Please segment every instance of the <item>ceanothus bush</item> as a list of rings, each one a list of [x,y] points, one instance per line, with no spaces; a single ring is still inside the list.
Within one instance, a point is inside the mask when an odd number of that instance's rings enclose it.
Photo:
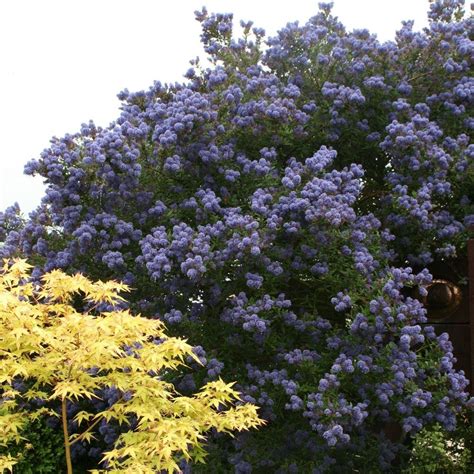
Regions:
[[[424,265],[465,253],[466,228],[474,221],[474,145],[470,144],[474,82],[470,74],[474,50],[472,18],[464,18],[461,0],[438,0],[430,5],[428,28],[416,33],[411,22],[404,22],[394,41],[382,43],[365,29],[348,32],[331,13],[331,4],[320,4],[320,11],[304,25],[289,23],[272,39],[249,21],[238,39],[233,33],[232,14],[195,13],[202,26],[201,40],[211,62],[208,68],[194,60],[183,84],[154,84],[148,91],[120,93],[121,115],[107,128],[85,123],[78,133],[52,140],[50,148],[26,166],[25,173],[42,176],[48,187],[39,207],[23,220],[15,207],[0,215],[3,231],[2,256],[25,255],[36,264],[35,277],[54,268],[84,272],[92,278],[121,279],[135,289],[130,300],[134,310],[165,320],[171,333],[188,337],[205,368],[193,364],[173,382],[183,391],[220,376],[238,381],[243,400],[258,404],[268,425],[257,432],[241,434],[232,443],[217,436],[210,441],[209,465],[216,472],[347,472],[361,468],[384,472],[402,464],[408,455],[410,438],[423,429],[454,430],[463,411],[472,407],[464,374],[455,370],[452,346],[446,334],[436,335],[420,302],[404,293],[406,287],[419,287],[420,293],[431,278]],[[104,424],[100,428],[113,443],[118,429]],[[113,403],[114,393],[107,393],[102,403]],[[186,470],[200,473],[198,466],[182,466]]]

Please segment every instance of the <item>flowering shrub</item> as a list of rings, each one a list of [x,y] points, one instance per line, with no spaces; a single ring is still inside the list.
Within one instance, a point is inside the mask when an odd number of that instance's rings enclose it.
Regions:
[[[430,4],[430,27],[421,32],[413,32],[413,22],[405,22],[393,41],[381,43],[365,29],[348,32],[325,5],[304,25],[290,23],[264,45],[264,31],[244,22],[240,39],[233,34],[232,15],[197,12],[203,46],[212,64],[206,69],[195,60],[183,84],[166,85],[156,82],[147,92],[121,92],[122,113],[107,129],[84,123],[79,133],[52,140],[51,147],[26,166],[26,173],[42,175],[48,186],[40,206],[23,222],[15,208],[7,209],[1,218],[5,232],[3,255],[26,254],[35,264],[33,278],[56,268],[85,272],[93,278],[117,278],[136,288],[129,306],[167,322],[173,334],[187,336],[204,367],[181,372],[174,382],[184,391],[222,374],[238,382],[244,399],[259,405],[268,424],[264,429],[238,436],[233,444],[216,437],[209,454],[215,472],[321,472],[356,469],[386,470],[407,457],[408,439],[423,429],[454,430],[460,413],[469,406],[466,377],[453,369],[452,345],[445,334],[437,336],[426,323],[425,310],[416,299],[404,296],[404,287],[426,285],[431,278],[424,265],[465,252],[466,227],[473,222],[474,148],[470,143],[472,90],[472,19],[463,19],[462,0],[438,0]],[[118,434],[109,425],[111,443]]]
[[[473,434],[472,424],[470,422],[468,431],[463,433],[463,439],[449,439],[449,434],[440,428],[439,429],[421,430],[414,438],[414,444],[408,466],[403,472],[407,474],[420,472],[420,466],[423,466],[423,472],[432,473],[439,473],[456,474],[462,472],[469,472],[471,464],[472,450],[469,446],[466,446],[466,440],[472,444]],[[448,445],[451,449],[447,450]]]
[[[165,336],[161,321],[134,316],[128,310],[118,310],[95,315],[95,309],[103,303],[113,304],[123,299],[118,294],[128,290],[126,286],[113,282],[93,282],[80,275],[68,276],[57,270],[43,276],[41,288],[27,282],[29,266],[23,260],[11,264],[5,264],[0,275],[0,322],[2,363],[0,367],[0,420],[1,446],[20,441],[22,428],[28,421],[47,415],[61,417],[64,438],[67,472],[72,473],[71,446],[80,441],[89,441],[94,438],[94,429],[103,421],[114,420],[131,428],[118,437],[113,448],[103,455],[106,471],[153,473],[157,471],[177,472],[179,459],[203,461],[205,453],[203,447],[204,433],[213,428],[221,432],[248,429],[262,424],[253,405],[228,406],[237,398],[237,393],[220,379],[206,384],[194,397],[181,397],[161,375],[182,365],[187,357],[197,358],[184,340]],[[81,432],[70,434],[68,428],[68,404],[101,397],[97,393],[105,388],[113,389],[120,395],[114,404],[97,413],[81,410],[74,415],[74,422]],[[0,469],[10,471],[15,462],[11,455],[1,455]],[[27,400],[41,401],[41,406],[32,412],[20,402]],[[83,294],[87,309],[79,313],[74,307],[79,305],[77,294]],[[48,403],[60,403],[60,414]]]

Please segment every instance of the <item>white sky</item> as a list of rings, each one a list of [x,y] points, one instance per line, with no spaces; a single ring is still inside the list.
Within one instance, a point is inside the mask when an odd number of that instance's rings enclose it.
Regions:
[[[78,132],[81,123],[91,119],[99,125],[106,126],[117,117],[119,104],[116,94],[124,88],[134,91],[148,88],[155,79],[164,82],[179,81],[189,66],[188,61],[198,55],[204,58],[199,41],[200,29],[193,12],[204,4],[210,12],[233,12],[236,26],[239,20],[251,20],[272,35],[289,21],[304,22],[317,12],[317,0],[29,0],[0,0],[0,90],[3,94],[0,105],[0,211],[17,201],[26,213],[36,207],[43,193],[42,179],[22,175],[24,164],[47,147],[51,137]],[[425,26],[428,0],[335,0],[334,12],[349,29],[367,27],[383,40],[392,39],[402,20],[414,19],[416,30]]]

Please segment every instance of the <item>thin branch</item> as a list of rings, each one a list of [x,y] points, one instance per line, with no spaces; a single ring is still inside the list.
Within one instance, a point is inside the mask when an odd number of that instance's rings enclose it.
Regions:
[[[77,442],[82,440],[86,434],[92,430],[92,429],[103,419],[99,417],[82,433],[76,438],[72,441],[70,443],[71,446]]]

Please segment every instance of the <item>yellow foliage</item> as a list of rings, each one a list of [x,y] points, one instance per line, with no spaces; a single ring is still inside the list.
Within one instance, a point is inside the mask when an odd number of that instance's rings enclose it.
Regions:
[[[114,387],[122,391],[123,397],[105,411],[98,413],[80,412],[74,417],[84,431],[71,437],[67,432],[67,424],[63,423],[68,471],[72,472],[69,454],[70,445],[80,440],[90,440],[95,426],[102,420],[113,420],[127,424],[132,415],[138,420],[137,427],[120,435],[114,449],[104,454],[111,472],[149,473],[164,470],[170,473],[178,471],[178,461],[183,458],[203,461],[205,434],[211,428],[224,432],[249,429],[262,425],[254,405],[236,404],[238,393],[221,380],[209,383],[194,397],[181,397],[169,383],[151,374],[178,368],[190,356],[198,360],[185,340],[166,336],[162,322],[131,314],[127,309],[95,314],[95,309],[102,303],[117,303],[124,300],[120,293],[130,291],[126,285],[116,282],[92,282],[81,274],[70,276],[56,269],[42,277],[42,284],[36,287],[29,280],[30,266],[23,259],[4,263],[0,276],[0,445],[19,441],[22,427],[27,419],[52,414],[50,409],[26,412],[17,410],[18,400],[38,398],[61,403],[64,418],[66,402],[97,397],[100,389]],[[28,382],[28,390],[22,394],[14,390],[12,383],[18,377]],[[11,456],[0,457],[0,471],[10,471],[15,461]],[[77,309],[81,304],[89,310]]]

